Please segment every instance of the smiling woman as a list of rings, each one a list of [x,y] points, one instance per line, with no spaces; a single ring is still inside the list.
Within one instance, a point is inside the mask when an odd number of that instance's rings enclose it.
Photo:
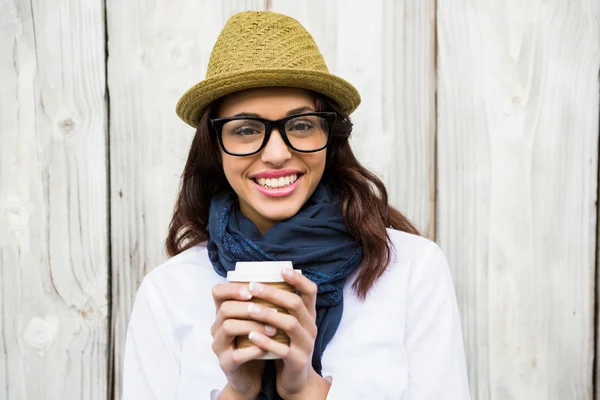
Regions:
[[[387,192],[382,182],[358,162],[348,142],[353,127],[349,117],[361,100],[354,86],[329,72],[313,39],[298,22],[284,15],[270,12],[247,12],[234,15],[224,28],[213,50],[206,78],[183,95],[177,106],[178,115],[196,130],[181,181],[181,187],[166,243],[171,259],[146,276],[138,292],[127,335],[124,381],[124,399],[195,399],[205,397],[228,399],[348,399],[361,398],[444,399],[461,400],[469,398],[461,330],[453,285],[444,255],[436,244],[420,236],[409,220],[388,204]],[[295,289],[296,294],[261,282],[228,283],[226,277],[240,261],[290,261],[301,273],[283,270],[280,279]],[[236,337],[249,337],[251,346],[236,348]],[[289,338],[289,344],[273,340],[280,332]],[[265,354],[273,355],[278,359],[265,361]]]

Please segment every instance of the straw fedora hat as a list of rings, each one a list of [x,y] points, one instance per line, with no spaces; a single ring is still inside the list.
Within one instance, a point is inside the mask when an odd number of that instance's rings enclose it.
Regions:
[[[246,89],[278,86],[302,88],[322,94],[334,100],[345,113],[350,114],[360,105],[360,96],[357,90],[345,80],[330,73],[322,56],[313,38],[299,22],[289,16],[272,12],[245,11],[234,15],[227,21],[212,50],[205,79],[185,92],[178,102],[176,108],[177,115],[188,124],[196,128],[205,107],[217,99],[229,94]]]

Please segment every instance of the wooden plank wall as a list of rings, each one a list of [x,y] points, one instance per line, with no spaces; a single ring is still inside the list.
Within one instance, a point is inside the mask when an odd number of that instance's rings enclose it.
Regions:
[[[109,274],[108,267],[107,126],[104,5],[97,1],[2,1],[0,5],[0,356],[0,399],[18,400],[35,399],[107,399],[108,289]]]
[[[591,399],[594,350],[594,289],[597,182],[600,49],[600,1],[548,1],[508,2],[454,0],[438,3],[438,177],[437,225],[438,241],[447,254],[457,286],[469,361],[471,391],[475,399]]]
[[[528,2],[457,0],[446,2],[431,0],[181,0],[174,2],[101,0],[96,2],[0,0],[0,400],[119,399],[125,333],[136,290],[144,275],[166,259],[163,243],[181,173],[193,131],[177,119],[173,107],[183,91],[203,78],[212,46],[226,19],[237,11],[271,9],[296,17],[315,37],[331,70],[357,85],[364,102],[353,116],[355,127],[352,145],[360,161],[384,178],[392,203],[412,219],[424,235],[437,240],[448,256],[457,288],[465,337],[473,399],[593,399],[595,269],[598,172],[600,37],[600,4],[597,0]]]

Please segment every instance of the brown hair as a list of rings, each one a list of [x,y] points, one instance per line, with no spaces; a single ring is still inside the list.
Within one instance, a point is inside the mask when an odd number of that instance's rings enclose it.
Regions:
[[[388,196],[383,182],[359,163],[352,151],[348,140],[352,131],[352,124],[348,116],[342,113],[330,99],[317,95],[316,104],[318,111],[334,111],[338,115],[332,131],[332,138],[327,151],[325,172],[322,179],[331,185],[337,199],[340,203],[343,216],[350,233],[363,247],[364,256],[353,288],[360,298],[364,298],[377,279],[383,274],[390,261],[392,250],[386,227],[418,235],[418,231],[408,219],[397,210],[388,204]],[[166,241],[167,255],[171,257],[187,249],[209,240],[208,223],[210,202],[213,195],[224,189],[231,189],[220,164],[220,152],[216,136],[209,123],[209,119],[217,109],[217,104],[213,103],[204,110],[191,145],[187,161],[181,178],[180,189]]]

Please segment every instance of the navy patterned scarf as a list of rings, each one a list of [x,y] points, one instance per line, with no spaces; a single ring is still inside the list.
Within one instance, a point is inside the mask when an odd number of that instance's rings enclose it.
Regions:
[[[292,261],[295,269],[301,269],[303,274],[317,284],[318,290],[316,305],[316,323],[318,330],[313,353],[312,364],[317,373],[322,374],[321,358],[325,348],[336,332],[342,316],[343,306],[343,287],[347,277],[357,269],[362,260],[363,255],[362,248],[348,232],[338,204],[333,201],[330,187],[320,184],[311,197],[294,217],[279,222],[261,236],[254,223],[240,212],[235,193],[226,192],[214,197],[211,202],[208,228],[210,237],[207,247],[210,260],[216,272],[225,278],[228,271],[234,270],[236,261]],[[275,367],[273,362],[267,362],[263,378],[263,387],[259,399],[279,399],[275,387]]]

